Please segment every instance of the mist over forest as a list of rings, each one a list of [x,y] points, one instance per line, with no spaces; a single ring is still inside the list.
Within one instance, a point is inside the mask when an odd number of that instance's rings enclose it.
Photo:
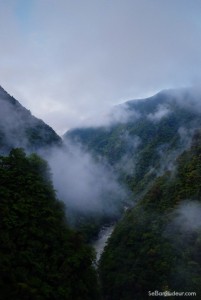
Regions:
[[[36,118],[14,98],[1,87],[0,92],[1,117],[0,124],[0,193],[1,205],[0,290],[3,299],[79,299],[92,299],[96,298],[113,300],[124,299],[147,299],[147,292],[157,290],[162,292],[185,291],[196,292],[197,296],[201,295],[201,262],[199,253],[201,236],[201,189],[200,185],[201,171],[200,165],[201,133],[201,94],[197,88],[189,88],[174,90],[165,90],[147,99],[132,100],[120,105],[100,120],[82,127],[68,130],[61,139],[52,128]],[[110,239],[101,235],[105,231]],[[98,250],[98,262],[94,247]]]
[[[201,299],[201,84],[201,1],[177,0],[123,0],[78,0],[74,1],[58,0],[0,0],[0,227],[0,300],[143,300],[168,297],[172,299]]]

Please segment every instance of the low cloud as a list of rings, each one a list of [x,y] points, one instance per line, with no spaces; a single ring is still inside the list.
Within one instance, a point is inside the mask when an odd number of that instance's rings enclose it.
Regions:
[[[148,114],[147,117],[150,120],[154,122],[158,122],[163,118],[167,116],[171,111],[169,107],[165,105],[158,105],[158,106],[155,112],[153,113]]]
[[[27,133],[27,129],[32,126],[36,126],[37,119],[34,118],[29,111],[24,108],[14,99],[9,96],[5,91],[0,88],[0,131],[2,138],[3,145],[9,149],[15,147],[23,147],[27,149],[29,143]],[[6,149],[1,149],[1,151],[8,150]]]
[[[135,171],[135,167],[136,161],[135,156],[136,158],[137,150],[138,148],[141,143],[141,139],[136,135],[134,136],[130,135],[128,131],[126,131],[121,135],[120,139],[124,144],[125,149],[126,147],[126,152],[121,158],[115,166],[115,169],[119,171],[129,175],[133,175]]]
[[[140,118],[140,113],[139,113],[134,110],[130,110],[129,106],[125,103],[113,107],[109,110],[102,111],[98,114],[95,114],[93,118],[84,119],[81,123],[80,126],[85,127],[109,127],[118,124],[122,124],[126,123],[130,121],[134,122]]]
[[[171,171],[173,175],[176,168],[176,160],[183,150],[175,149],[170,151],[170,145],[168,144],[164,144],[159,147],[158,146],[157,152],[159,156],[159,162],[158,160],[159,166],[157,170],[155,168],[154,170],[157,175],[157,176],[161,176],[167,171]]]
[[[198,287],[197,283],[195,284],[194,278],[200,275],[200,271],[198,267],[200,262],[200,246],[201,214],[201,203],[195,200],[186,200],[179,204],[175,210],[169,215],[170,221],[168,224],[164,233],[164,237],[168,239],[170,243],[170,248],[173,252],[173,256],[176,260],[174,263],[172,275],[172,281],[175,283],[179,283],[183,286]]]
[[[170,97],[170,98],[175,99],[177,104],[182,108],[186,109],[195,113],[201,113],[201,90],[200,85],[194,85],[183,88],[177,89],[173,89],[167,90],[167,95],[171,96]]]
[[[176,228],[185,233],[196,231],[196,230],[201,229],[201,203],[197,201],[186,201],[179,205],[178,208],[174,211],[173,226]]]
[[[184,150],[190,147],[191,145],[193,136],[195,132],[196,128],[189,128],[181,127],[178,129],[178,133],[180,138],[181,147],[182,145],[182,150]]]
[[[81,148],[81,146],[67,143],[65,149],[57,149],[53,151],[48,159],[53,175],[53,180],[55,188],[57,192],[58,198],[62,200],[66,205],[67,209],[83,213],[102,213],[110,215],[115,215],[122,204],[119,203],[126,197],[126,192],[123,187],[119,184],[116,176],[109,166],[103,161],[97,161],[88,153]]]
[[[121,136],[120,138],[125,144],[128,150],[135,151],[141,143],[140,137],[136,135],[134,135],[136,136],[130,135],[128,131],[124,131],[124,132]]]
[[[172,244],[178,252],[179,251],[183,251],[181,250],[189,246],[187,245],[192,242],[192,237],[194,236],[195,238],[195,233],[201,230],[201,204],[199,201],[193,200],[185,200],[177,206],[169,216],[169,221],[164,232],[164,236],[170,240]]]

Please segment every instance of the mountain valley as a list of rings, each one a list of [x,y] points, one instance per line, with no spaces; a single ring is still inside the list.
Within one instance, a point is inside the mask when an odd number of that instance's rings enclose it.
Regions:
[[[0,292],[4,299],[64,299],[71,300],[88,299],[119,300],[148,299],[150,291],[157,290],[163,292],[183,291],[196,292],[198,300],[201,296],[201,259],[200,255],[201,235],[201,94],[192,88],[176,90],[164,90],[149,98],[129,101],[117,107],[123,112],[124,118],[117,118],[108,125],[84,127],[71,129],[61,139],[51,127],[35,117],[16,100],[0,87],[0,193],[1,207]],[[92,246],[103,226],[112,226],[114,230],[108,240],[95,270],[94,266],[95,256]]]

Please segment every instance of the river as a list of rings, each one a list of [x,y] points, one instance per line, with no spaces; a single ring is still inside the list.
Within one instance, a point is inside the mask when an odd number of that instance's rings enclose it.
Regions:
[[[92,245],[94,248],[96,252],[96,262],[98,263],[103,252],[104,248],[106,245],[107,241],[111,235],[114,229],[115,225],[113,224],[114,225],[107,226],[102,228],[96,241],[94,241]]]

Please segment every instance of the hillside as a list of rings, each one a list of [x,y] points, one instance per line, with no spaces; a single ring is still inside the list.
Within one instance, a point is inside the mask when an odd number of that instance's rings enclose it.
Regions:
[[[200,254],[201,240],[201,187],[200,183],[201,173],[201,133],[197,132],[194,137],[190,150],[186,151],[178,158],[175,171],[165,173],[162,177],[158,177],[151,188],[132,210],[128,211],[123,219],[116,227],[102,256],[100,264],[100,273],[103,291],[105,299],[112,300],[121,299],[121,300],[144,299],[148,299],[149,292],[159,291],[162,292],[195,292],[199,300],[201,296],[201,258]],[[196,298],[192,296],[188,299]],[[178,297],[173,297],[170,299],[175,299]]]
[[[52,182],[51,172],[47,162],[32,152],[37,152],[49,157],[50,153],[54,156],[57,152],[62,151],[63,147],[55,147],[63,145],[61,138],[57,135],[51,127],[35,117],[15,99],[8,94],[4,89],[0,87],[0,205],[0,217],[1,221],[0,228],[0,294],[2,299],[68,299],[98,299],[99,295],[97,280],[93,265],[94,253],[93,249],[85,243],[82,235],[70,228],[66,214],[66,205],[58,200]]]
[[[171,170],[174,166],[174,162],[178,155],[185,149],[189,147],[194,130],[201,126],[201,108],[199,104],[200,98],[199,94],[189,89],[181,90],[169,90],[163,91],[150,98],[138,100],[129,101],[118,107],[128,116],[123,122],[120,120],[108,126],[83,128],[79,128],[68,131],[64,136],[65,140],[75,143],[80,144],[97,158],[102,157],[107,160],[114,169],[129,186],[129,188],[136,192],[143,191],[145,187],[149,183],[157,176],[167,170]]]
[[[86,245],[95,239],[102,226],[117,224],[101,258],[98,270],[103,300],[119,300],[148,299],[148,291],[194,291],[201,298],[201,259],[200,255],[201,239],[201,163],[201,98],[198,92],[188,89],[163,91],[150,98],[130,101],[117,107],[121,113],[105,126],[72,129],[65,134],[63,143],[51,127],[35,117],[16,100],[0,88],[0,154],[0,196],[1,232],[0,263],[0,291],[5,299],[99,299],[99,290],[94,267],[94,253],[90,246]],[[51,169],[45,161],[32,152],[53,149],[47,156]],[[65,204],[63,205],[57,200],[56,193]],[[20,146],[26,150],[12,149]],[[51,147],[65,144],[65,147]],[[51,179],[51,172],[54,183],[54,188]]]
[[[28,300],[48,300],[52,299],[81,300],[98,299],[98,293],[96,275],[92,264],[94,258],[93,249],[84,243],[81,235],[68,227],[63,205],[56,197],[51,180],[50,170],[46,162],[34,153],[27,157],[22,149],[13,149],[8,156],[0,157],[0,244],[0,294],[2,300],[11,300],[15,299]]]
[[[42,149],[47,149],[48,147],[58,145],[62,143],[60,138],[51,127],[46,124],[41,120],[36,118],[14,98],[7,93],[1,86],[0,88],[0,148],[0,153],[7,153],[13,148],[18,147],[22,147],[29,151],[34,151]]]

